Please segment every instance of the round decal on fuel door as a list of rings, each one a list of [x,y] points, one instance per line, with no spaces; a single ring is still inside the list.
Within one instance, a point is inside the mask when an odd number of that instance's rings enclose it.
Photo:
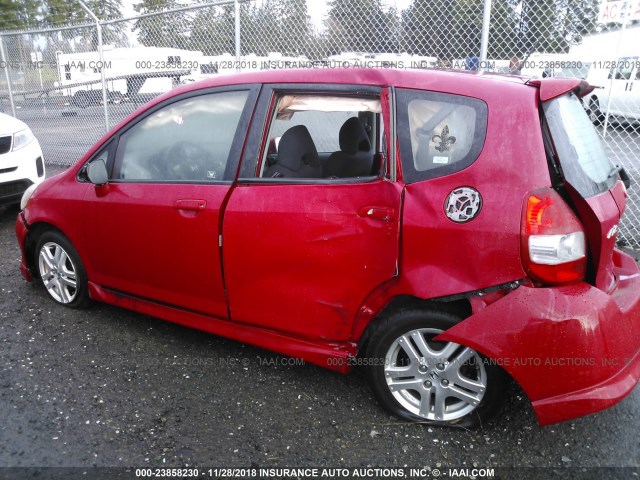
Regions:
[[[449,219],[457,223],[465,223],[474,219],[480,212],[482,205],[482,198],[480,193],[472,187],[460,187],[455,189],[448,195],[444,205],[445,213]]]

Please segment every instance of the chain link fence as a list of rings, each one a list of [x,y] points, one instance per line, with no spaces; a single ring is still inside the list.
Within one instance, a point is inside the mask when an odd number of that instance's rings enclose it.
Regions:
[[[634,182],[619,236],[621,242],[640,249],[640,1],[558,0],[226,0],[189,6],[166,12],[152,12],[136,6],[139,15],[126,19],[100,19],[99,23],[71,24],[51,29],[0,32],[0,110],[11,113],[29,124],[41,143],[47,163],[67,165],[76,161],[104,132],[144,102],[180,84],[239,71],[308,67],[451,68],[538,76],[582,77],[598,87],[583,102],[604,141],[613,162],[624,166]]]

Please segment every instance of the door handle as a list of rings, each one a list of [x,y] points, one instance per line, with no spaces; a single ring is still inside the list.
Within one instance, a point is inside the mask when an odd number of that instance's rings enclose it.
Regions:
[[[363,206],[358,211],[358,216],[365,218],[370,218],[380,220],[386,222],[392,221],[395,215],[395,211],[393,208],[377,206]]]
[[[198,199],[179,199],[181,200],[176,200],[175,204],[175,208],[179,210],[196,211],[203,211],[206,207],[206,201]]]

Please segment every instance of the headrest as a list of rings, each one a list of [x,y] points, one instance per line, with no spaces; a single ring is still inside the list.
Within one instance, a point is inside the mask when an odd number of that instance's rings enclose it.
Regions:
[[[339,144],[342,151],[349,154],[354,154],[360,151],[369,151],[371,148],[369,138],[360,120],[356,117],[351,117],[342,126],[339,133]]]
[[[282,136],[279,144],[278,155],[278,164],[296,172],[304,165],[308,165],[314,167],[320,167],[320,162],[317,150],[308,130],[304,125],[297,125],[287,130]]]

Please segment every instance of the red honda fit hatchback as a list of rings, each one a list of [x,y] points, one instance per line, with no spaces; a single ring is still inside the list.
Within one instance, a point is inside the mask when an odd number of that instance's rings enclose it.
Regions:
[[[640,271],[632,259],[615,248],[616,232],[626,201],[625,172],[610,163],[579,99],[592,88],[583,81],[568,79],[528,80],[524,78],[437,71],[348,70],[250,73],[216,78],[175,89],[137,110],[92,147],[71,169],[26,192],[15,229],[23,254],[21,269],[25,279],[39,278],[55,301],[70,307],[84,307],[92,298],[285,354],[345,373],[357,364],[367,366],[375,394],[388,410],[401,418],[445,425],[476,425],[498,411],[510,376],[527,392],[541,425],[562,421],[610,407],[630,392],[640,377]]]

